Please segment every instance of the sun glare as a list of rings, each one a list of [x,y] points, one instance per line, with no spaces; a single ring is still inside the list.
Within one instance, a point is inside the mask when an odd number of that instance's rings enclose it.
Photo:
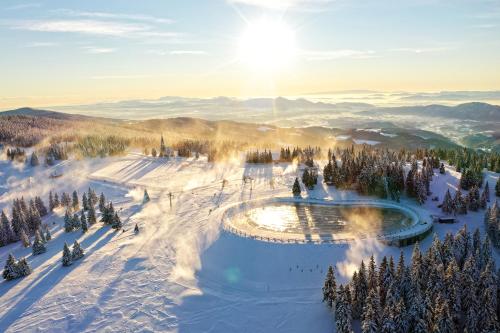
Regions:
[[[284,22],[265,19],[261,19],[253,22],[249,22],[247,27],[241,36],[239,42],[239,57],[240,61],[255,70],[266,72],[272,72],[283,69],[293,63],[296,53],[295,32],[287,26]]]

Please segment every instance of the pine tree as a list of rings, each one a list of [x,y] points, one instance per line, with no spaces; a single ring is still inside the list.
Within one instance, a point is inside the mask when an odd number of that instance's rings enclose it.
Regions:
[[[336,283],[335,279],[334,270],[332,266],[329,266],[326,278],[324,283],[323,290],[323,302],[327,302],[328,306],[331,307],[334,305],[337,292],[336,289]]]
[[[72,255],[70,250],[66,242],[65,241],[63,249],[62,264],[64,266],[70,266],[72,263]]]
[[[453,210],[453,202],[449,189],[448,189],[444,197],[443,203],[442,203],[441,207],[443,212],[447,214],[452,214]]]
[[[499,179],[497,181],[495,188],[495,193],[497,197],[500,197],[500,176]]]
[[[91,206],[95,206],[98,202],[99,199],[98,198],[94,190],[89,187],[88,192],[88,201]]]
[[[150,201],[150,198],[148,193],[146,189],[144,190],[143,203],[144,204]]]
[[[83,257],[84,255],[84,251],[81,247],[77,240],[75,240],[71,256],[72,257],[72,261],[75,261]]]
[[[75,211],[79,210],[79,203],[78,194],[75,190],[72,195],[72,207]]]
[[[74,227],[73,224],[72,218],[68,210],[66,210],[64,218],[64,228],[65,232],[72,232]]]
[[[433,328],[433,332],[447,333],[451,333],[455,331],[453,322],[449,307],[447,300],[443,298],[441,294],[438,294],[436,301],[436,310]]]
[[[88,227],[87,220],[85,216],[84,212],[82,212],[81,215],[80,221],[82,232],[85,233],[88,231]]]
[[[477,211],[478,210],[480,206],[480,202],[479,189],[477,186],[473,185],[470,189],[468,196],[469,210],[473,211]]]
[[[29,239],[24,229],[21,229],[20,235],[20,239],[24,247],[28,248],[31,244]]]
[[[49,193],[49,211],[52,212],[53,212],[54,208],[56,207],[55,204],[52,192],[51,190]]]
[[[54,208],[56,208],[60,206],[60,204],[59,197],[57,193],[55,193],[54,196]]]
[[[120,230],[122,227],[122,223],[120,217],[119,217],[117,212],[115,212],[113,217],[112,228],[116,230]]]
[[[35,196],[35,205],[38,212],[41,217],[46,216],[48,213],[47,209],[44,204],[41,198],[37,196],[36,198]]]
[[[93,205],[91,205],[90,204],[87,218],[88,220],[88,224],[91,226],[95,224],[97,220],[96,217],[95,210]]]
[[[0,240],[1,244],[6,245],[16,240],[11,224],[4,211],[2,210],[0,214]]]
[[[416,186],[416,197],[417,201],[420,205],[424,204],[427,198],[427,192],[426,186],[422,177],[420,174],[416,177],[416,182],[415,180]]]
[[[42,223],[40,215],[37,208],[36,207],[35,203],[31,200],[30,205],[28,218],[29,224],[29,228],[32,232],[40,228]]]
[[[34,167],[39,165],[39,160],[35,152],[32,152],[32,154],[30,160],[30,164],[33,168]]]
[[[490,202],[490,197],[489,182],[487,181],[484,188],[483,193],[483,194],[486,198],[487,202]]]
[[[82,206],[84,211],[87,211],[89,208],[89,204],[87,196],[88,195],[84,192],[82,196]]]
[[[294,196],[300,196],[301,194],[301,190],[298,178],[295,178],[295,179],[292,190]]]
[[[441,163],[439,170],[440,174],[445,174],[445,167],[443,163]]]
[[[337,300],[335,303],[335,318],[337,333],[352,333],[352,319],[350,299],[348,285],[344,288],[341,284],[338,294],[336,298]]]
[[[481,195],[480,202],[479,200],[479,205],[481,209],[486,209],[488,200],[487,197],[486,191],[483,191]]]
[[[32,273],[32,270],[26,259],[24,257],[20,259],[17,264],[17,268],[19,276],[22,277],[26,276]]]
[[[39,231],[38,230],[35,234],[35,239],[32,246],[32,251],[33,255],[38,255],[46,252],[46,249],[41,238]]]
[[[380,315],[380,305],[378,297],[376,290],[371,290],[368,296],[366,304],[363,310],[364,315],[361,328],[363,333],[379,333],[380,329],[379,321]]]
[[[72,222],[73,230],[77,230],[81,228],[81,225],[79,216],[75,213],[74,215],[73,213]]]
[[[105,208],[106,210],[106,204],[105,206],[106,201],[105,197],[103,193],[102,192],[99,198],[99,209],[102,214],[104,214]]]
[[[15,257],[11,254],[9,254],[8,258],[4,267],[3,274],[3,278],[6,280],[11,280],[15,279],[19,277],[17,263]]]
[[[68,209],[70,207],[71,203],[71,199],[68,193],[64,192],[63,192],[61,196],[61,204]]]

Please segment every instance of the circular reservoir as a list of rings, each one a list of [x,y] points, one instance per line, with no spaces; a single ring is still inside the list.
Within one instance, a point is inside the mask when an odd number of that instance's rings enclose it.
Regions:
[[[412,210],[406,207],[390,203],[380,202],[359,202],[353,201],[333,202],[318,200],[311,202],[301,201],[270,200],[241,204],[228,210],[224,218],[224,224],[227,230],[241,235],[271,240],[302,240],[315,241],[344,240],[367,237],[383,237],[389,235],[396,235],[409,232],[419,224],[418,215]]]

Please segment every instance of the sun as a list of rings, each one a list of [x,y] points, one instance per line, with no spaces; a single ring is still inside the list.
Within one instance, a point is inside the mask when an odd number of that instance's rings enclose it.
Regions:
[[[252,22],[249,22],[245,30],[242,34],[239,40],[239,60],[252,69],[264,72],[274,72],[285,68],[292,64],[297,54],[294,31],[288,27],[285,23],[280,20],[272,20],[263,18]]]

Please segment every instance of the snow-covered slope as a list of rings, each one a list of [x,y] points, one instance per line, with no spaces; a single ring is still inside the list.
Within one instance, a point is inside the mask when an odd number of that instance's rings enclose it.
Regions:
[[[248,166],[238,163],[210,164],[204,159],[176,159],[168,161],[148,158],[135,153],[124,157],[66,162],[56,167],[65,175],[55,180],[48,178],[52,168],[15,168],[8,162],[0,161],[0,209],[9,206],[13,197],[41,195],[46,199],[49,190],[66,191],[77,189],[81,193],[90,186],[116,203],[124,222],[125,232],[115,232],[98,222],[84,236],[80,232],[66,233],[61,229],[63,211],[45,218],[53,232],[54,239],[48,243],[47,253],[34,257],[17,243],[0,248],[0,261],[4,263],[10,251],[17,257],[26,256],[34,272],[23,279],[0,282],[0,329],[7,332],[156,332],[324,332],[333,330],[333,316],[321,301],[321,287],[328,265],[335,264],[341,282],[346,280],[362,259],[374,253],[379,261],[383,255],[398,255],[401,249],[366,240],[343,244],[287,244],[263,242],[241,237],[221,231],[221,217],[227,205],[255,198],[274,196],[290,196],[291,185],[297,173],[295,166],[289,164]],[[78,238],[86,252],[85,258],[68,267],[61,267],[63,241],[71,243]],[[482,211],[459,217],[459,223],[452,225],[436,225],[435,230],[441,237],[448,231],[455,231],[466,223],[471,228],[479,227],[483,232]],[[436,174],[431,188],[435,195],[442,196],[446,188],[456,188],[459,174],[449,170],[445,175]],[[315,190],[308,193],[310,197],[340,199],[358,197],[354,192],[340,192],[319,183]],[[438,211],[435,202],[429,200],[422,208],[408,201],[404,204],[411,205],[423,215]],[[142,196],[143,188],[147,188],[152,201],[143,205]],[[256,179],[252,186],[241,181],[244,174]],[[498,174],[487,173],[490,186],[496,182]],[[406,258],[410,257],[412,247],[402,248]],[[430,237],[423,241],[422,248],[427,248],[432,241]],[[141,230],[137,236],[132,230],[136,222]],[[173,196],[171,209],[169,198],[171,192]]]

